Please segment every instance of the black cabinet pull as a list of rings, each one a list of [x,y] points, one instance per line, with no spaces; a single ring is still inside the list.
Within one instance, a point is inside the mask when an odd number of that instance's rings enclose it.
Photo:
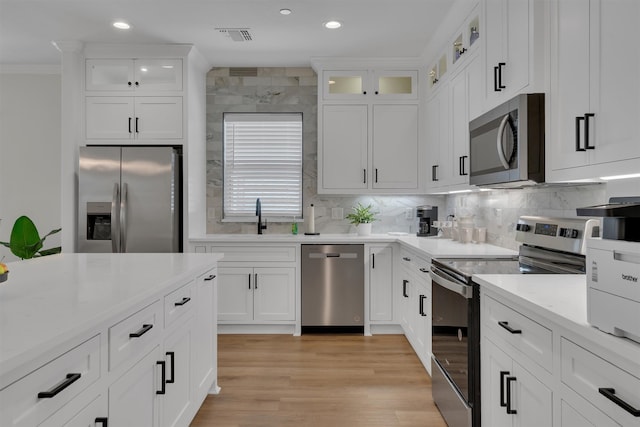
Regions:
[[[411,261],[411,259],[407,257],[403,257],[403,260],[409,262]]]
[[[251,274],[248,274],[248,289],[251,289]]]
[[[108,427],[108,418],[106,417],[97,417],[95,420],[96,425],[98,423],[99,423],[103,426],[101,427]]]
[[[459,52],[460,55],[462,55],[467,52],[467,49],[466,48],[462,48]]]
[[[372,256],[372,269],[375,269],[375,253],[373,253]]]
[[[363,169],[363,183],[366,184],[366,169]]]
[[[408,296],[406,292],[406,285],[408,284],[408,280],[403,280],[403,289],[402,291],[403,297],[408,298]]]
[[[496,92],[500,92],[501,90],[498,86],[498,66],[494,66],[494,91]]]
[[[438,165],[432,165],[432,181],[437,182],[438,180],[437,175],[437,171]]]
[[[584,119],[584,117],[576,117],[575,120],[575,141],[576,147],[575,151],[577,152],[586,151],[586,149],[582,148],[581,149],[580,140],[580,133],[581,123]]]
[[[499,321],[498,323],[501,327],[505,329],[512,334],[521,334],[522,332],[522,330],[520,330],[514,329],[510,327],[507,321]]]
[[[379,169],[375,168],[375,183],[379,182],[378,181],[378,170]]]
[[[419,271],[423,273],[427,273],[428,275],[429,271],[427,268],[420,268]]]
[[[143,324],[143,327],[137,331],[133,333],[130,333],[129,336],[131,338],[139,338],[153,328],[153,324]]]
[[[139,133],[139,117],[136,117],[135,120],[135,133]]]
[[[426,316],[426,314],[424,312],[424,301],[426,298],[426,296],[424,295],[420,295],[419,304],[419,314],[422,316]]]
[[[505,391],[504,386],[505,380],[505,376],[510,375],[509,371],[500,371],[500,406],[502,407],[506,407],[507,405],[504,394]]]
[[[465,171],[465,159],[467,159],[469,157],[465,155],[466,156],[461,156],[459,159],[460,170],[460,174],[461,176],[465,176],[469,174]]]
[[[135,83],[136,88],[137,87],[139,86],[139,82],[137,80]]]
[[[164,361],[159,361],[155,362],[161,367],[161,386],[160,390],[157,390],[156,393],[162,395],[166,394],[166,362]]]
[[[174,383],[175,381],[175,352],[171,351],[172,352],[166,352],[166,356],[171,358],[170,369],[170,379],[166,379],[166,383]]]
[[[38,393],[37,398],[51,398],[55,396],[75,382],[81,378],[81,373],[69,373],[64,380],[50,390]]]
[[[256,272],[254,275],[254,289],[258,290],[258,275]]]
[[[132,86],[132,82],[130,81],[127,82],[128,86]]]
[[[585,148],[588,149],[595,149],[595,146],[589,145],[590,140],[589,133],[589,118],[591,117],[595,117],[595,114],[591,113],[586,113],[584,116],[584,128]]]
[[[128,119],[128,131],[131,135],[132,132],[131,127],[131,123],[132,119],[130,116]]]
[[[598,390],[600,394],[604,395],[608,399],[635,417],[640,417],[640,409],[635,408],[626,402],[615,395],[615,388],[599,388]]]
[[[363,95],[366,95],[367,93],[367,91],[363,91]]]
[[[377,91],[375,91],[375,95],[378,95],[380,93]]]
[[[498,63],[498,88],[501,90],[506,88],[507,87],[502,84],[502,67],[506,66],[506,63],[502,62]]]
[[[216,278],[216,275],[210,275],[203,280],[205,281],[210,281]]]
[[[511,407],[511,382],[515,382],[516,381],[516,377],[510,376],[506,378],[506,413],[510,415],[515,414],[517,414],[517,411]]]
[[[185,297],[180,301],[173,304],[176,306],[182,306],[189,302],[192,299],[189,297]]]

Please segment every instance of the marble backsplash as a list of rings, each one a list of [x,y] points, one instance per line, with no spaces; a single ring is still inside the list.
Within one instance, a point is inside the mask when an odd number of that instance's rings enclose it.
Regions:
[[[487,242],[515,250],[518,245],[514,239],[514,227],[520,215],[534,215],[576,217],[576,207],[605,203],[605,185],[566,186],[562,187],[536,187],[514,190],[497,190],[441,196],[330,196],[317,194],[317,78],[312,68],[257,68],[257,77],[232,77],[229,68],[213,68],[207,76],[207,234],[234,233],[256,233],[256,223],[222,222],[222,189],[222,113],[227,112],[303,112],[303,195],[304,205],[314,204],[316,231],[322,233],[353,233],[356,229],[344,218],[357,203],[372,204],[379,215],[372,228],[374,233],[382,233],[390,231],[416,233],[415,207],[421,205],[434,205],[439,207],[439,219],[444,220],[450,214],[457,214],[463,210],[471,211],[477,226],[487,226]],[[291,223],[269,223],[266,233],[290,233]],[[304,232],[304,227],[300,224],[300,233]]]

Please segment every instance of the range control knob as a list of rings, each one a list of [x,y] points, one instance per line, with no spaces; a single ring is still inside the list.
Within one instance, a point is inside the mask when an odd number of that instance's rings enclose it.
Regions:
[[[526,232],[530,231],[531,227],[527,224],[518,223],[516,226],[516,230],[519,231]]]

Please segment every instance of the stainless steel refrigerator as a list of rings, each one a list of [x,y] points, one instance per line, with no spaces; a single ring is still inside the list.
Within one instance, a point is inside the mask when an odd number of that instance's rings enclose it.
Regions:
[[[78,252],[128,252],[135,253],[168,252],[182,252],[181,154],[173,147],[144,147],[94,146],[90,147],[80,147],[78,176],[79,180],[78,245]]]

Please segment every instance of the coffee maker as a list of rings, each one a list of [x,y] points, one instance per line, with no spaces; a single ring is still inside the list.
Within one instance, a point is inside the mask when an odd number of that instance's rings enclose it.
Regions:
[[[424,205],[416,207],[416,217],[419,219],[418,222],[417,236],[421,237],[430,236],[437,236],[437,229],[431,225],[433,221],[438,221],[438,210],[437,206]]]

